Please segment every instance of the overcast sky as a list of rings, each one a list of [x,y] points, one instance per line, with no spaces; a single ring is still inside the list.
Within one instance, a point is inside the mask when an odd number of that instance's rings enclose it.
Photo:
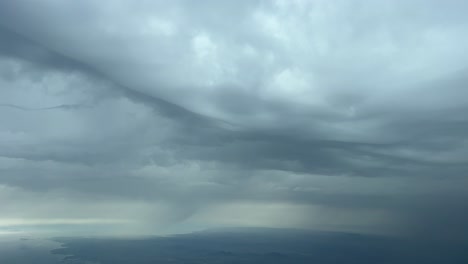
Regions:
[[[468,52],[468,34],[467,1],[331,1],[327,0],[239,1],[170,1],[92,0],[70,1],[48,0],[0,0],[0,226],[105,225],[114,234],[143,234],[186,231],[213,227],[236,226],[289,227],[460,239],[468,235],[468,176]]]

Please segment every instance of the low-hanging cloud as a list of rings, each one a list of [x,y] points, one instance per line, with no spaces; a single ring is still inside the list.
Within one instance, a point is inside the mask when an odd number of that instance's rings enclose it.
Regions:
[[[8,0],[0,4],[0,193],[6,202],[4,218],[65,219],[69,213],[63,208],[75,208],[71,218],[116,218],[141,223],[141,230],[158,231],[149,223],[156,222],[161,226],[177,223],[192,228],[222,225],[255,225],[321,228],[331,219],[342,219],[327,228],[392,232],[419,235],[450,224],[449,238],[461,238],[467,231],[463,204],[455,202],[466,198],[467,144],[468,120],[464,114],[468,107],[466,51],[468,22],[461,11],[466,4],[459,1],[427,1],[371,3],[362,1],[222,1],[174,1],[167,3],[148,1],[84,1],[76,2]],[[295,216],[292,221],[280,220],[286,210]],[[90,197],[100,202],[90,207]],[[116,209],[120,203],[124,217]],[[39,203],[41,210],[30,210]],[[447,208],[440,217],[439,208]]]

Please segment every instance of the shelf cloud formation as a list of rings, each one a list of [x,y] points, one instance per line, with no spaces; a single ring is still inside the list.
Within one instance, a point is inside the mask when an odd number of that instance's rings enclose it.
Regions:
[[[468,70],[466,1],[460,1],[164,1],[105,0],[101,1],[5,0],[0,4],[0,226],[59,225],[107,225],[111,234],[149,234],[231,226],[280,227],[379,233],[449,241],[465,241],[468,234],[468,189]]]

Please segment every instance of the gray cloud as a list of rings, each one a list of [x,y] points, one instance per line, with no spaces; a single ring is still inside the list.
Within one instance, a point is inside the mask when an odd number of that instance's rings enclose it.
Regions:
[[[243,1],[239,3],[212,1],[134,2],[121,0],[109,2],[3,1],[0,5],[0,180],[0,194],[13,205],[5,206],[5,218],[74,218],[87,215],[91,218],[127,218],[140,224],[143,230],[152,229],[146,224],[160,218],[162,226],[176,223],[194,228],[221,225],[255,225],[321,228],[331,221],[334,228],[413,234],[429,233],[431,229],[451,225],[448,237],[457,238],[466,233],[462,211],[466,190],[468,120],[464,114],[467,107],[465,33],[467,21],[461,12],[465,3],[454,1],[442,4],[437,1],[371,3],[360,1],[330,3],[326,1]],[[51,205],[42,211],[32,209],[35,200]],[[293,212],[290,221],[280,220],[285,211]],[[67,216],[66,206],[76,207],[76,212]],[[89,196],[98,201],[96,207],[90,206]],[[115,210],[120,204],[124,217]],[[448,209],[440,215],[440,208]]]

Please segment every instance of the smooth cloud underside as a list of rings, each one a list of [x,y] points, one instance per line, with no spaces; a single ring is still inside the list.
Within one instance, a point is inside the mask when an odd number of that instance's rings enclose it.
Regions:
[[[462,1],[387,1],[383,2],[355,1],[50,1],[4,0],[0,4],[0,191],[2,218],[0,225],[47,223],[56,219],[94,220],[123,224],[127,233],[161,232],[171,227],[175,230],[227,225],[340,229],[379,232],[392,232],[458,239],[467,235],[465,206],[468,165],[468,117],[467,63],[466,4]]]

